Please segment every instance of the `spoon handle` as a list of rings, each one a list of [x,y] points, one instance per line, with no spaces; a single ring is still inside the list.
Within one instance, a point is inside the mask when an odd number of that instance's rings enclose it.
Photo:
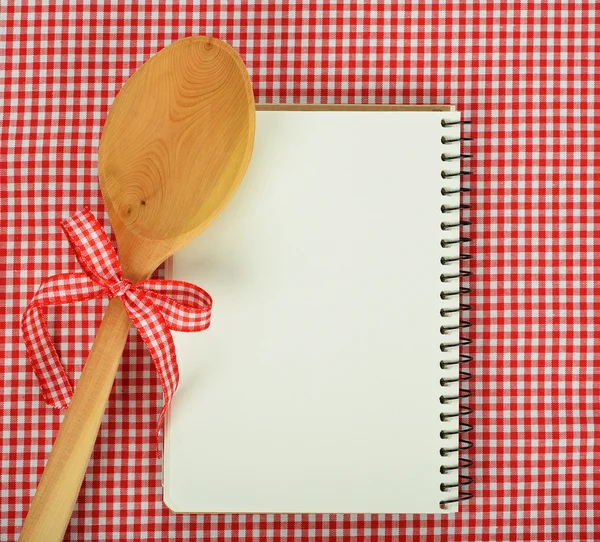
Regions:
[[[19,541],[61,541],[68,525],[87,467],[114,380],[131,324],[120,300],[114,297],[109,304],[57,436],[21,532]]]

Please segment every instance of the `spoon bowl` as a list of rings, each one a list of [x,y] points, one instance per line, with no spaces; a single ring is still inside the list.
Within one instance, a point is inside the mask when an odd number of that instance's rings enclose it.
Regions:
[[[234,194],[249,164],[254,138],[254,100],[249,77],[241,59],[233,49],[222,41],[205,37],[192,37],[172,44],[153,57],[132,76],[116,97],[105,124],[99,150],[99,172],[102,194],[117,240],[120,262],[124,277],[134,282],[147,278],[166,259],[192,239],[214,219]],[[20,541],[62,541],[82,483],[131,324],[120,299],[115,296],[109,304],[61,426],[20,535]]]
[[[250,81],[241,58],[231,47],[221,41],[204,37],[190,37],[174,43],[154,56],[126,82],[113,103],[104,127],[99,149],[98,166],[102,194],[116,237],[125,276],[133,281],[145,278],[163,261],[188,242],[210,223],[233,196],[249,164],[254,138],[254,100]]]

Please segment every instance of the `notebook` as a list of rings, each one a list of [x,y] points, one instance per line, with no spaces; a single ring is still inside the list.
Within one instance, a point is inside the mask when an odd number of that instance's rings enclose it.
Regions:
[[[163,467],[164,502],[177,513],[440,513],[456,511],[459,502],[470,497],[468,469],[469,391],[462,381],[467,379],[468,309],[468,223],[464,217],[468,179],[460,161],[468,158],[460,113],[445,108],[263,106],[257,110],[255,144],[250,166],[237,194],[213,224],[172,259],[171,276],[203,286],[214,298],[212,326],[203,333],[174,333],[181,380],[169,411],[165,429]]]

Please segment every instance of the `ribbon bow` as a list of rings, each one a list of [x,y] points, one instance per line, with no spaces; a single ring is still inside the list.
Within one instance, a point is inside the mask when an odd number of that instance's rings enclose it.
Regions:
[[[146,280],[134,283],[123,277],[117,254],[107,235],[89,209],[85,208],[62,223],[62,227],[84,273],[72,273],[56,275],[45,280],[38,289],[23,315],[22,330],[28,359],[38,379],[44,401],[55,408],[65,408],[73,394],[73,390],[49,334],[44,308],[50,305],[66,304],[103,297],[120,297],[131,321],[137,329],[148,349],[157,371],[162,388],[164,401],[157,428],[157,438],[169,404],[178,384],[179,375],[174,344],[170,330],[191,332],[204,330],[210,326],[212,299],[206,291],[190,283],[168,280]]]

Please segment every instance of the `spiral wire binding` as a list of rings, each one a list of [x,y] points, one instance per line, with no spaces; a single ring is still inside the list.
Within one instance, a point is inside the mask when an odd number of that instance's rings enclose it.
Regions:
[[[442,326],[440,330],[442,335],[458,330],[460,336],[456,342],[442,342],[439,349],[443,352],[459,351],[455,359],[445,359],[440,362],[441,370],[459,366],[458,376],[454,378],[441,378],[440,385],[445,388],[459,382],[458,395],[441,395],[440,400],[441,405],[456,404],[456,410],[441,413],[439,419],[443,422],[459,418],[458,428],[454,430],[441,430],[440,439],[450,439],[458,436],[458,445],[451,447],[442,447],[439,454],[444,458],[453,456],[457,459],[451,464],[442,464],[439,471],[443,475],[459,471],[456,483],[440,483],[440,489],[443,493],[458,489],[457,496],[440,501],[440,508],[446,508],[449,504],[469,500],[474,496],[469,490],[469,485],[473,482],[473,478],[462,473],[462,469],[470,467],[473,463],[470,459],[458,456],[473,447],[473,442],[466,437],[474,427],[463,419],[472,413],[474,409],[459,403],[472,395],[471,390],[463,386],[473,376],[466,368],[473,358],[460,350],[473,342],[461,335],[471,327],[471,322],[462,316],[473,307],[465,303],[458,302],[455,307],[441,309],[440,313],[443,318],[459,313],[459,321],[457,325]],[[459,264],[473,257],[463,251],[464,246],[472,240],[461,232],[472,223],[459,217],[462,210],[469,209],[471,205],[461,204],[455,205],[442,205],[441,211],[445,214],[454,214],[460,218],[451,222],[441,221],[441,231],[459,231],[459,236],[453,239],[442,239],[441,245],[444,249],[458,244],[462,248],[457,256],[441,258],[441,264],[446,265]],[[460,269],[451,273],[443,273],[439,280],[452,289],[442,290],[440,295],[443,300],[457,298],[470,293],[472,289],[463,286],[453,287],[449,285],[472,275],[470,271]],[[461,136],[452,138],[442,137],[442,144],[461,143],[461,152],[455,155],[443,154],[441,159],[445,162],[470,159],[472,154],[462,154],[462,143],[473,139]],[[441,175],[443,179],[460,176],[461,180],[467,178],[471,171],[461,169],[460,171],[442,171]],[[462,187],[451,190],[441,188],[442,196],[470,192],[470,188]],[[442,127],[471,125],[471,121],[441,121]]]

